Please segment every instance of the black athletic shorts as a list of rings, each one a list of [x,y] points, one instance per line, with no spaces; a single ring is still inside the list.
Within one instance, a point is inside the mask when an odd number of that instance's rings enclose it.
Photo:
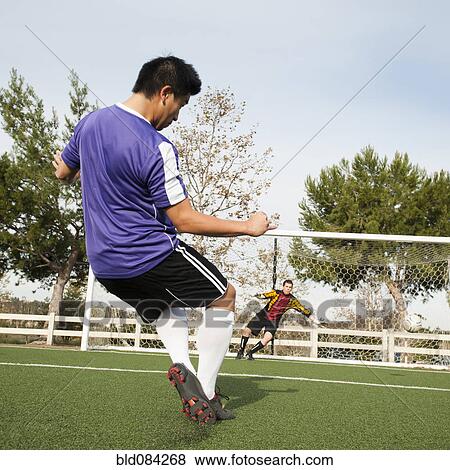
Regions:
[[[154,268],[137,277],[122,279],[114,279],[96,278],[108,291],[135,308],[142,319],[145,323],[151,323],[157,319],[163,310],[169,307],[187,307],[194,308],[207,306],[225,294],[228,284],[227,280],[213,264],[184,242],[180,241],[179,246],[164,260]]]
[[[264,309],[259,312],[256,315],[247,325],[253,335],[258,335],[264,327],[265,332],[270,332],[274,337],[279,325],[279,321],[272,321],[267,318],[267,311]]]

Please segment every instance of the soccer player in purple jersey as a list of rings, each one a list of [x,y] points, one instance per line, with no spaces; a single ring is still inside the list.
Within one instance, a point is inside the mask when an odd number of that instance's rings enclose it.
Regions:
[[[81,184],[88,260],[97,279],[109,291],[134,307],[145,323],[153,323],[173,362],[167,375],[179,393],[187,416],[202,423],[234,418],[233,410],[224,409],[216,389],[216,379],[231,339],[235,304],[235,289],[214,265],[177,237],[177,232],[214,236],[261,235],[273,227],[264,212],[257,212],[244,221],[225,220],[200,213],[193,209],[179,170],[178,153],[173,144],[159,132],[178,119],[180,109],[188,103],[191,96],[200,93],[201,81],[193,66],[176,57],[170,56],[153,59],[142,66],[130,97],[122,103],[92,112],[79,122],[67,146],[54,156],[55,177],[68,184],[80,178]],[[200,359],[196,372],[189,358],[186,308],[207,307],[196,339]]]

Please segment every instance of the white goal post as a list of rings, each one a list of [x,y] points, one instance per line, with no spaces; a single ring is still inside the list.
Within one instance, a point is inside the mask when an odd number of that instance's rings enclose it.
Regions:
[[[294,312],[286,313],[277,334],[272,353],[279,358],[305,358],[319,360],[361,361],[393,364],[450,366],[450,310],[449,306],[450,268],[450,237],[417,236],[276,230],[258,238],[238,237],[220,251],[215,244],[207,253],[221,252],[221,259],[212,259],[237,288],[238,294],[235,329],[230,346],[230,355],[238,349],[241,328],[263,304],[254,300],[253,295],[280,286],[283,279],[292,279],[294,283],[294,294],[315,313],[322,322],[322,328],[314,329],[304,317]],[[153,327],[142,324],[132,308],[106,292],[89,270],[81,346],[82,351],[92,348],[114,348],[151,351],[164,349]],[[201,312],[195,311],[188,314],[192,324],[190,331],[190,346],[195,355],[195,323]],[[202,239],[202,250],[215,239]],[[195,244],[197,240],[188,236],[187,241]]]

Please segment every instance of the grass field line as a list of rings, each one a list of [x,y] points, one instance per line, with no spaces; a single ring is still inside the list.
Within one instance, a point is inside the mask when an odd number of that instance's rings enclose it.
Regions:
[[[372,363],[369,364],[363,361],[359,364],[349,364],[333,362],[319,361],[308,358],[289,358],[289,360],[276,358],[258,357],[258,362],[277,362],[286,364],[287,362],[305,365],[306,364],[341,367],[372,368],[386,370],[399,370],[407,372],[448,374],[450,370],[428,369],[417,367],[398,367],[398,365],[386,364],[375,365]],[[159,352],[150,351],[146,352],[127,350],[121,351],[113,349],[92,349],[87,353],[108,353],[128,355],[134,355],[168,357],[168,353],[163,351]],[[44,347],[46,348],[18,345],[4,344],[0,344],[0,348],[25,349],[30,349],[60,351],[83,352],[78,348]],[[235,355],[228,355],[223,359],[228,360],[235,360]],[[195,357],[198,355],[196,351],[189,353]]]
[[[256,374],[228,373],[219,373],[220,376],[269,379],[298,381],[309,382],[315,382],[335,384],[354,385],[374,387],[408,389],[430,391],[450,392],[450,389],[433,387],[427,387],[410,385],[388,384],[381,383],[361,382],[336,380],[301,377],[297,377]],[[129,369],[117,368],[95,367],[65,365],[51,364],[29,363],[5,362],[0,362],[0,366],[35,367],[51,368],[70,369],[94,371],[124,372],[137,373],[147,373],[166,374],[168,371],[141,369]]]

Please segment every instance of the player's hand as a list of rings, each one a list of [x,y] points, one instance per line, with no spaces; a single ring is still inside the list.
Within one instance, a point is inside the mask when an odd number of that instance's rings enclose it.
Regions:
[[[59,176],[60,172],[63,171],[64,167],[64,163],[61,156],[61,152],[60,151],[56,151],[54,155],[54,159],[52,163],[52,164],[56,171],[55,172],[55,176],[63,182],[69,184],[80,179],[80,171],[79,171],[72,177],[67,176],[67,177],[61,179]]]
[[[52,164],[56,171],[54,172],[57,173],[60,167],[62,160],[60,151],[56,151],[54,155],[54,159],[52,163]]]
[[[277,225],[271,223],[267,216],[264,212],[256,212],[250,216],[247,222],[248,226],[248,234],[255,237],[262,235],[267,231],[277,228]]]
[[[317,328],[321,326],[322,324],[317,318],[315,315],[311,315],[309,318],[311,325]]]

